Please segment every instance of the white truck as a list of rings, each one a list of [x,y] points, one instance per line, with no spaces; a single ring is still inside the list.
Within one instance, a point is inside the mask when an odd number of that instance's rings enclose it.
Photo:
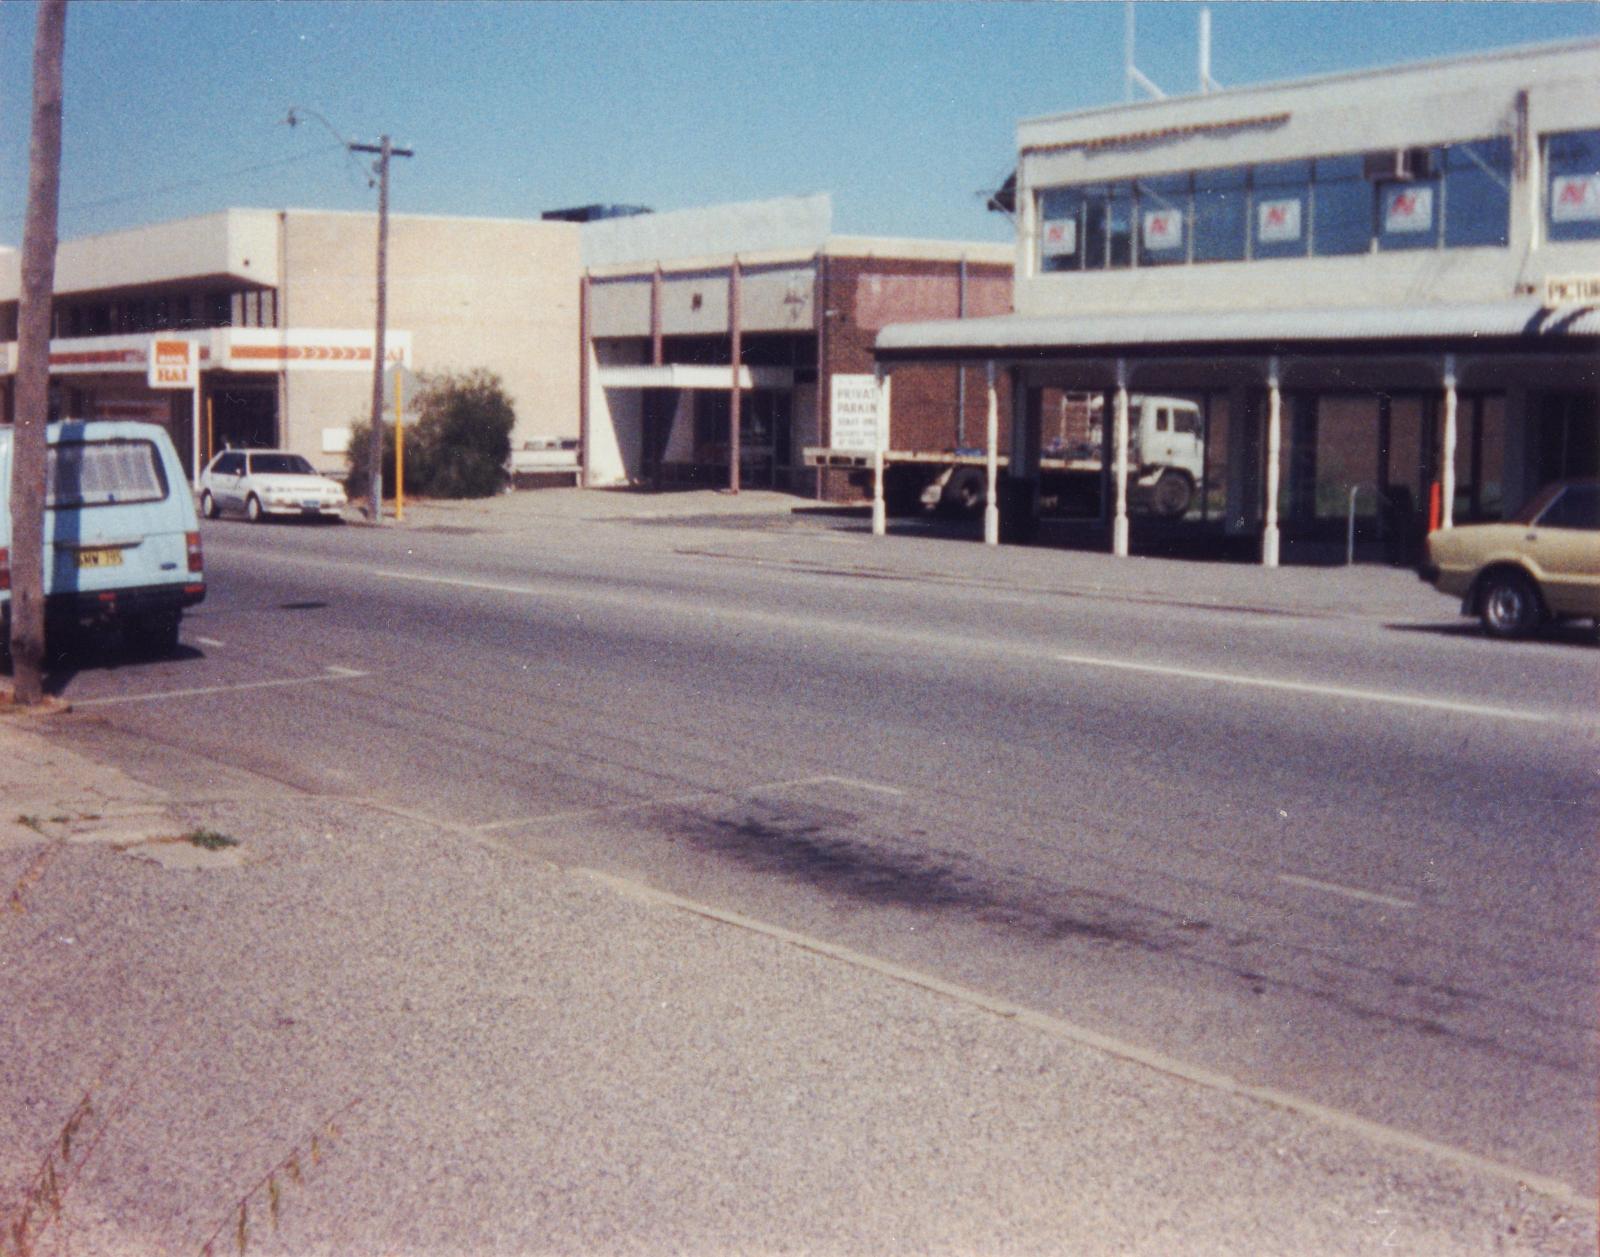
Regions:
[[[1129,401],[1128,467],[1130,500],[1166,518],[1180,518],[1190,509],[1202,480],[1204,457],[1203,421],[1198,404],[1188,399],[1164,396],[1131,395]],[[986,454],[976,447],[937,451],[890,449],[884,455],[885,499],[892,514],[930,508],[952,514],[974,514],[983,510],[986,494]],[[1103,407],[1099,396],[1061,396],[1059,424],[1045,423],[1057,430],[1044,438],[1040,462],[1040,496],[1065,504],[1098,500],[1107,445],[1103,437]],[[871,473],[872,457],[866,453],[809,446],[805,451],[806,465]],[[997,462],[1004,469],[1009,460],[1002,455]]]

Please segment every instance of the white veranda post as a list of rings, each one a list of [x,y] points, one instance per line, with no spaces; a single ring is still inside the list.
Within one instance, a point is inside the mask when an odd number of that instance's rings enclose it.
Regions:
[[[1278,503],[1280,478],[1281,412],[1280,363],[1276,356],[1268,361],[1268,407],[1265,501],[1265,516],[1263,536],[1262,563],[1264,567],[1275,568],[1279,566],[1279,524]]]
[[[1444,395],[1444,416],[1441,457],[1441,511],[1439,523],[1440,528],[1453,528],[1453,507],[1456,489],[1455,474],[1456,449],[1458,438],[1458,406],[1456,356],[1452,354],[1445,356],[1443,377]]]
[[[1129,553],[1128,493],[1129,398],[1127,384],[1127,365],[1125,359],[1117,361],[1114,434],[1113,477],[1115,492],[1115,513],[1113,523],[1113,554],[1117,557],[1126,557]]]
[[[999,544],[998,467],[998,393],[996,364],[991,360],[987,365],[986,475],[986,492],[984,522],[985,544],[992,546]]]

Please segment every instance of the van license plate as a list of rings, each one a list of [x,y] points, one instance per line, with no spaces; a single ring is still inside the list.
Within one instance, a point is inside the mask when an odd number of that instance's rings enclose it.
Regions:
[[[123,555],[120,547],[98,547],[81,549],[77,553],[77,565],[80,569],[89,568],[121,566],[123,562]]]

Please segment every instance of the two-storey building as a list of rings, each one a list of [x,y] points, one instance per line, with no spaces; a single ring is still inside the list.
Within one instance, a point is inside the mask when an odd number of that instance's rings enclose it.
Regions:
[[[1500,518],[1552,478],[1600,473],[1600,92],[1600,42],[1584,40],[1025,120],[1017,129],[1015,314],[996,318],[890,326],[876,340],[881,367],[950,360],[988,363],[1012,379],[1010,493],[1023,521],[1040,507],[1039,464],[1054,418],[1085,399],[1113,421],[1098,425],[1106,467],[1100,513],[1116,552],[1127,552],[1130,510],[1115,473],[1130,394],[1182,395],[1197,400],[1204,416],[1205,464],[1185,525],[1260,538],[1265,563],[1343,537],[1349,521],[1393,558],[1412,552],[1427,523]]]

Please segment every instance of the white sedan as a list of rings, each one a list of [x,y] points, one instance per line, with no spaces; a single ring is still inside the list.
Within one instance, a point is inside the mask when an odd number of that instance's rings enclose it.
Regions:
[[[340,518],[347,500],[344,488],[336,480],[320,475],[305,457],[284,450],[228,450],[218,454],[202,473],[200,481],[200,512],[210,520],[226,512],[242,513],[249,521],[258,522],[268,514]]]

